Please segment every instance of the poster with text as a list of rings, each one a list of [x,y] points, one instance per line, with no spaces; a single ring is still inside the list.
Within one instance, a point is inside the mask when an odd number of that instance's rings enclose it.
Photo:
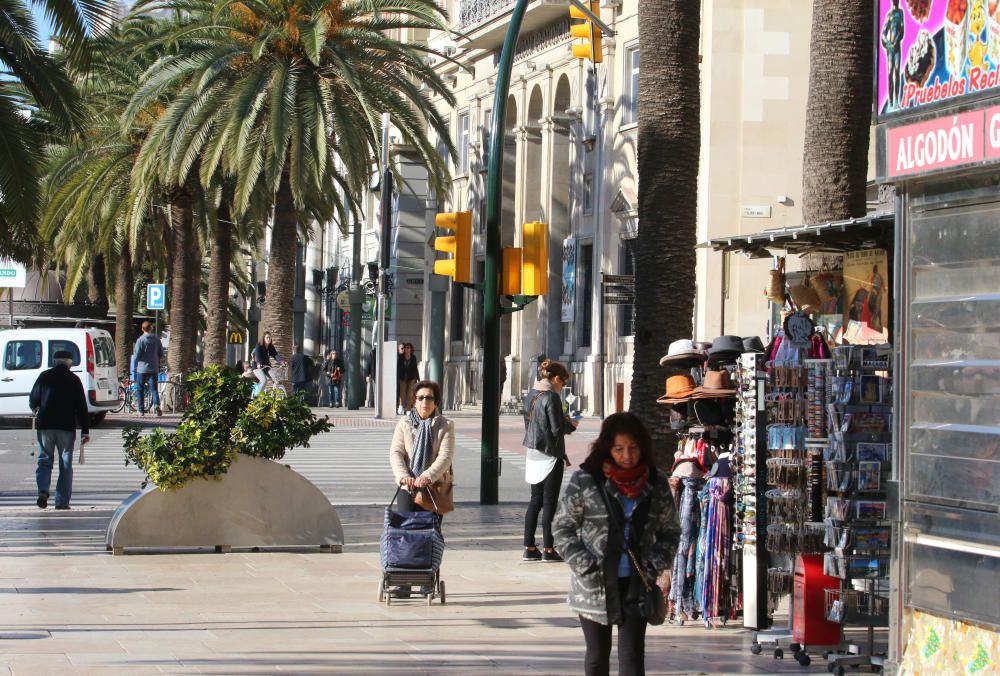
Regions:
[[[563,243],[563,262],[561,322],[572,322],[575,318],[576,272],[576,242],[574,237],[567,237]]]
[[[845,298],[844,311],[844,342],[851,344],[879,344],[888,342],[889,302],[890,289],[889,284],[888,256],[884,249],[872,249],[844,253],[843,274]]]
[[[992,90],[1000,94],[1000,0],[879,0],[877,47],[877,111],[880,116],[905,111],[912,111],[934,104]]]

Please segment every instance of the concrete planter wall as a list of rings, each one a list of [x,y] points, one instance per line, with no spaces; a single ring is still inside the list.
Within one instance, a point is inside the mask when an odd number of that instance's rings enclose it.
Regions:
[[[129,549],[212,548],[223,553],[235,548],[268,548],[317,547],[322,551],[341,552],[343,545],[343,529],[336,511],[321,491],[298,473],[278,462],[237,454],[228,472],[219,479],[193,479],[175,492],[163,492],[151,485],[133,494],[120,505],[113,516],[107,531],[107,548],[118,555]]]

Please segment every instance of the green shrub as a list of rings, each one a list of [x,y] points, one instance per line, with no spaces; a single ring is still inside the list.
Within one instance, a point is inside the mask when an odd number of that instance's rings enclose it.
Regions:
[[[251,401],[252,383],[231,369],[212,366],[185,377],[185,385],[190,395],[190,405],[173,434],[157,429],[144,437],[139,427],[127,426],[123,431],[126,465],[136,464],[160,490],[175,490],[194,477],[218,477],[227,472],[236,452],[269,459],[281,459],[287,449],[307,444],[314,434],[329,430],[331,426],[327,419],[319,420],[301,398],[279,399],[272,390]]]

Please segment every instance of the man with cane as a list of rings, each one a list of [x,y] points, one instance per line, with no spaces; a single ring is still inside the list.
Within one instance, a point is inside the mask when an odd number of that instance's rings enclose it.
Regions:
[[[72,491],[72,463],[77,423],[81,430],[80,464],[84,462],[83,447],[89,440],[89,418],[86,398],[81,381],[70,371],[73,355],[69,351],[59,350],[53,356],[54,366],[41,374],[36,381],[30,394],[29,405],[35,416],[35,425],[38,447],[36,478],[38,489],[37,506],[43,509],[47,507],[54,461],[58,458],[59,472],[55,495],[55,510],[68,510]]]

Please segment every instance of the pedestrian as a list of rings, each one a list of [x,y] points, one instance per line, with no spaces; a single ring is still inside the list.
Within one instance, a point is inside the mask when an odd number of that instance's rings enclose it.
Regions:
[[[276,365],[283,365],[283,361],[273,344],[273,340],[269,332],[265,332],[260,341],[255,347],[252,355],[253,373],[258,378],[258,383],[254,385],[252,397],[256,397],[262,391],[266,383],[270,379],[271,361],[273,358]]]
[[[59,469],[55,497],[55,510],[66,510],[70,508],[73,469],[72,465],[76,426],[81,428],[81,448],[90,441],[88,406],[82,383],[70,370],[73,360],[73,353],[60,349],[53,354],[54,366],[39,375],[29,395],[29,405],[35,416],[35,425],[38,450],[36,477],[38,496],[36,503],[39,508],[46,509],[50,494],[51,478],[54,463],[57,455]]]
[[[367,388],[366,405],[375,407],[375,389],[377,385],[377,350],[374,345],[370,352],[369,358],[365,373]]]
[[[303,353],[302,345],[295,345],[293,349],[293,354],[291,362],[292,393],[295,395],[301,392],[305,396],[310,378],[311,370],[307,362],[307,358]]]
[[[433,381],[425,380],[417,382],[414,388],[414,397],[408,412],[400,418],[395,429],[389,452],[390,463],[397,484],[407,490],[400,492],[398,504],[400,511],[426,511],[413,501],[414,490],[423,488],[451,474],[455,442],[454,423],[440,413],[439,404],[441,397],[440,385]]]
[[[134,346],[133,355],[135,362],[135,370],[138,382],[137,407],[140,415],[145,415],[145,394],[148,387],[151,391],[152,403],[158,416],[162,416],[158,388],[158,379],[160,368],[160,363],[164,356],[164,350],[160,339],[153,331],[152,322],[144,321],[141,325],[142,333],[136,341]]]
[[[322,370],[325,375],[326,388],[328,392],[328,402],[331,407],[341,407],[341,393],[344,368],[344,364],[338,355],[337,350],[331,350],[327,358],[323,363]]]
[[[646,618],[644,614],[644,582],[653,585],[660,575],[669,587],[669,572],[678,544],[680,532],[676,509],[665,476],[655,468],[652,439],[639,418],[633,413],[614,413],[606,418],[586,460],[571,478],[561,499],[553,524],[555,546],[571,569],[569,607],[579,615],[586,644],[585,675],[608,675],[612,640],[612,625],[618,625],[618,656],[619,674],[632,676],[644,674]]]
[[[420,379],[416,358],[414,354],[414,347],[412,343],[404,343],[398,360],[397,371],[397,377],[399,385],[399,411],[402,415],[409,411],[412,406],[415,386]]]
[[[563,363],[548,359],[538,367],[538,378],[523,402],[525,432],[523,443],[526,448],[525,480],[531,487],[530,499],[524,519],[523,560],[557,562],[562,560],[553,545],[552,522],[556,509],[565,466],[569,465],[565,445],[565,436],[574,432],[578,423],[565,416],[560,392],[571,376]],[[542,517],[543,549],[539,552],[535,536],[540,512]]]

